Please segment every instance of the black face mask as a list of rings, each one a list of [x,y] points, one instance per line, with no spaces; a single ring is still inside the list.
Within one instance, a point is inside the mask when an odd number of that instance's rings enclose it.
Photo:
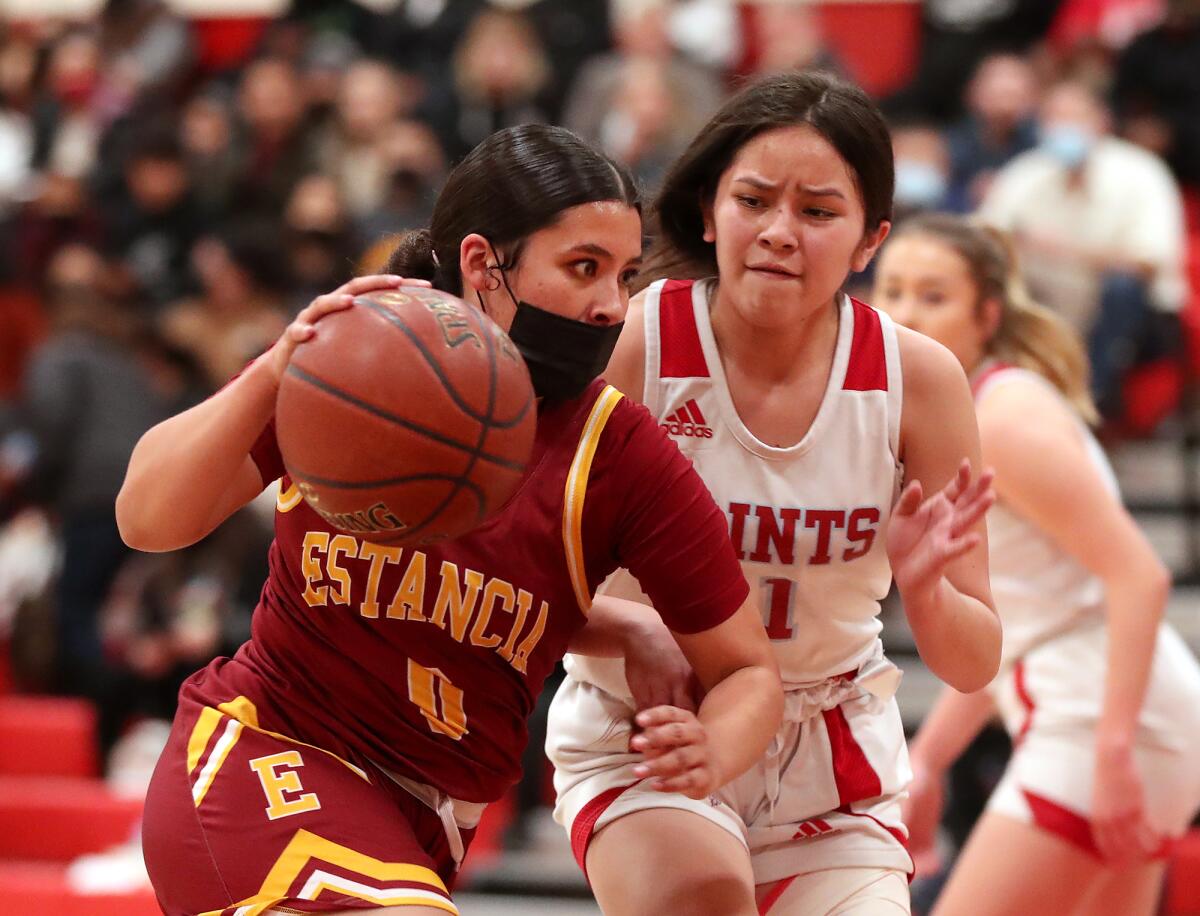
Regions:
[[[599,326],[561,316],[519,300],[509,336],[524,358],[530,373],[535,394],[548,402],[566,401],[577,397],[605,370],[624,324]]]
[[[624,323],[613,325],[595,325],[556,314],[516,298],[508,284],[503,268],[499,268],[505,288],[517,309],[508,335],[523,357],[529,370],[535,394],[547,402],[559,402],[573,399],[581,395],[592,381],[599,377],[607,365],[621,332]]]

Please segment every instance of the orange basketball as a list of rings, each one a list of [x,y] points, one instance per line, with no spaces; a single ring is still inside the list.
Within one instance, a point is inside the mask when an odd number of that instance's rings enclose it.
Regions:
[[[357,537],[386,544],[421,543],[462,535],[481,524],[514,494],[531,454],[536,424],[535,398],[526,365],[507,335],[482,313],[451,294],[420,287],[403,287],[359,296],[350,308],[322,317],[313,338],[297,346],[279,388],[275,417],[277,438],[286,469],[310,506],[334,528]]]

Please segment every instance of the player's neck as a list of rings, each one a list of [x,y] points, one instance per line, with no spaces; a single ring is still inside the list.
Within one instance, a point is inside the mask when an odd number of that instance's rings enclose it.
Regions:
[[[719,291],[711,315],[712,328],[725,366],[737,366],[739,376],[771,384],[785,384],[803,377],[818,367],[826,367],[836,346],[839,322],[836,300],[780,326],[764,326],[755,323],[735,307],[721,301]]]

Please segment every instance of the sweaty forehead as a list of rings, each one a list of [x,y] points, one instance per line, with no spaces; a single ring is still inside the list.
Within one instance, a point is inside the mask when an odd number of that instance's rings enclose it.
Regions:
[[[857,183],[849,166],[829,141],[810,125],[797,125],[767,131],[753,138],[739,150],[724,177],[728,181],[745,176],[751,176],[791,188],[807,187],[836,188],[850,200],[857,199]]]

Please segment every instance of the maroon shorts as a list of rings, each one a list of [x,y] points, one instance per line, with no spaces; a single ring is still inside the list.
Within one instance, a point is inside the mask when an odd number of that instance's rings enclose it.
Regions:
[[[365,770],[319,748],[258,727],[257,709],[243,696],[216,709],[182,697],[170,739],[158,763],[147,795],[143,828],[144,857],[158,900],[166,914],[257,916],[276,906],[304,913],[418,904],[457,913],[448,891],[455,869],[442,823],[433,811],[376,769]],[[473,831],[462,831],[465,845]]]

